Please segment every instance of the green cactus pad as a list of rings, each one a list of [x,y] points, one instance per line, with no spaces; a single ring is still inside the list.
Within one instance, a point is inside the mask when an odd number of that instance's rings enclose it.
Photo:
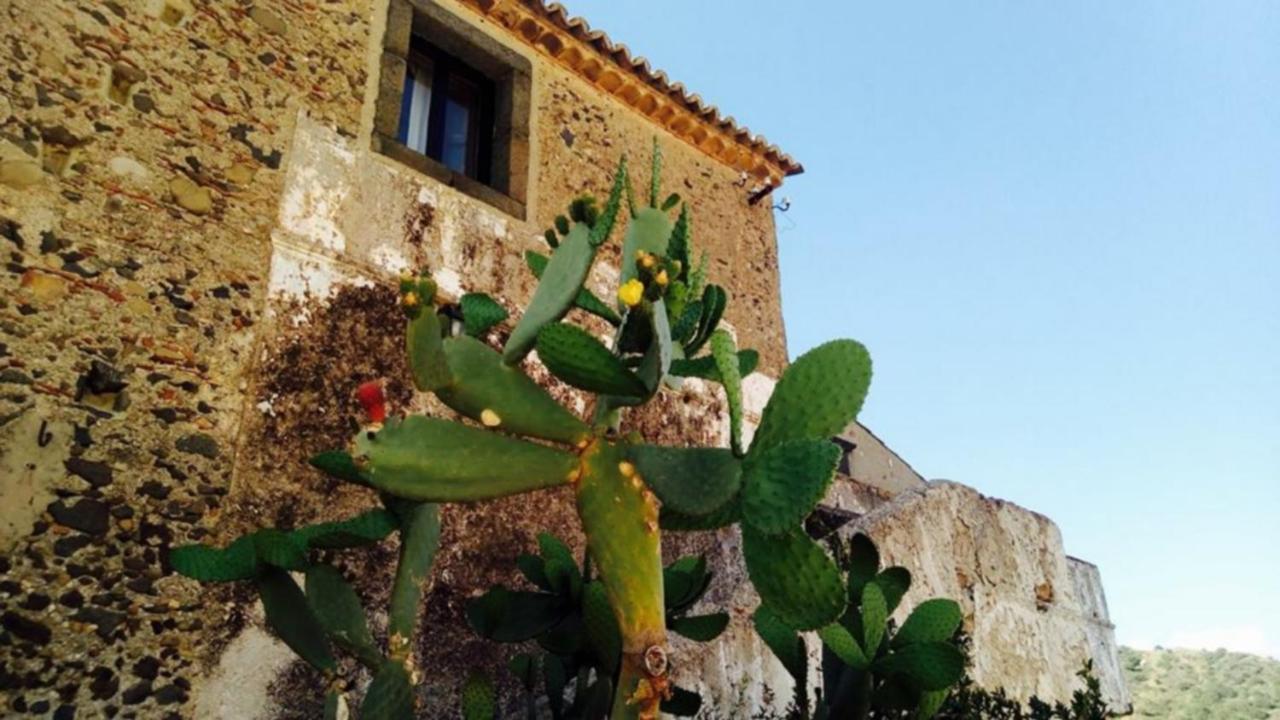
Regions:
[[[720,374],[716,368],[714,356],[707,355],[692,359],[679,359],[673,360],[669,371],[671,375],[683,377],[695,377],[714,382],[721,382]],[[759,355],[757,351],[752,349],[744,349],[737,352],[739,375],[744,378],[753,372],[758,365]]]
[[[624,455],[618,447],[598,440],[583,455],[583,473],[577,484],[577,503],[590,554],[597,567],[622,635],[624,653],[641,653],[650,645],[665,645],[665,618],[657,502],[635,475],[628,477],[623,472]]]
[[[560,246],[555,249],[530,302],[504,347],[502,361],[514,366],[532,349],[543,327],[562,318],[574,303],[594,261],[596,249],[591,243],[591,231],[585,224],[575,224]]]
[[[825,440],[790,441],[762,452],[744,467],[742,503],[744,520],[755,528],[766,533],[783,533],[801,524],[825,494],[830,484],[840,457],[840,449],[832,442]]]
[[[867,657],[875,657],[885,634],[885,629],[889,614],[884,594],[879,585],[873,582],[868,584],[864,587],[861,601],[861,614],[863,634],[862,642]]]
[[[621,324],[621,317],[607,304],[584,286],[575,297],[574,305],[580,309],[600,317],[616,327]],[[526,251],[525,256],[526,263],[537,278],[541,278],[549,259],[545,255],[532,251]]]
[[[847,665],[856,669],[863,670],[869,666],[870,662],[866,653],[853,636],[844,626],[838,623],[833,623],[819,629],[818,634],[824,645],[829,649]]]
[[[885,598],[888,612],[892,614],[911,585],[911,575],[904,567],[895,566],[886,569],[878,574],[875,579],[875,583],[880,586]]]
[[[708,642],[719,636],[728,625],[729,617],[727,613],[715,613],[701,616],[686,616],[673,619],[667,624],[670,630],[689,639],[701,642]]]
[[[343,450],[330,450],[313,455],[308,461],[310,465],[335,478],[359,484],[367,484],[349,453]]]
[[[624,156],[620,161],[615,173],[612,187],[603,209],[592,226],[590,240],[592,247],[599,247],[607,240],[613,229],[619,212],[624,191],[629,184],[626,160]]]
[[[764,410],[750,452],[755,453],[790,440],[828,438],[842,432],[856,416],[862,405],[871,377],[871,359],[862,345],[851,340],[837,340],[819,346],[805,353],[786,369],[777,384]]]
[[[412,500],[435,502],[467,502],[505,496],[566,483],[577,468],[577,457],[573,454],[445,420],[411,415],[403,420],[392,419],[378,432],[363,431],[355,437],[356,455],[363,460],[370,485],[394,496]]]
[[[466,607],[466,615],[469,623],[480,636],[499,642],[510,643],[527,641],[544,633],[562,620],[568,611],[559,597],[538,592],[513,591],[501,586],[495,586],[479,597],[469,601]]]
[[[442,343],[442,331],[439,318],[433,307],[429,304],[408,321],[406,332],[406,345],[412,378],[417,389],[424,392],[431,392],[448,384],[451,380],[448,364],[443,352]]]
[[[685,346],[686,355],[691,357],[697,354],[718,327],[728,301],[727,293],[723,288],[717,285],[711,284],[704,289],[698,305],[701,311],[698,321],[698,325],[693,337]]]
[[[602,668],[611,675],[616,670],[621,650],[621,636],[613,610],[609,603],[603,583],[597,580],[585,585],[582,604],[583,624],[587,639]]]
[[[400,554],[392,587],[388,616],[388,632],[406,639],[413,638],[420,613],[421,601],[439,543],[440,529],[439,512],[437,506],[429,503],[413,503],[401,501],[395,505],[400,524]]]
[[[485,674],[473,670],[464,684],[461,693],[461,701],[464,720],[493,720],[496,716],[496,692],[492,682]]]
[[[250,579],[258,572],[259,566],[252,536],[244,536],[221,549],[202,544],[187,545],[173,549],[169,555],[170,564],[176,572],[187,577],[204,582],[223,582]]]
[[[948,642],[926,642],[906,645],[880,658],[873,663],[872,670],[879,673],[900,675],[909,679],[913,685],[924,691],[936,691],[945,689],[959,681],[964,671],[964,655],[958,648]]]
[[[257,558],[261,563],[288,570],[303,570],[307,565],[306,553],[308,548],[305,537],[274,528],[266,528],[252,533],[254,549]]]
[[[729,450],[718,448],[681,448],[650,445],[636,445],[625,448],[626,456],[637,468],[644,480],[662,502],[664,513],[670,511],[686,515],[700,516],[709,514],[723,507],[738,494],[741,484],[741,463]]]
[[[946,702],[949,695],[949,690],[945,689],[943,690],[929,691],[921,694],[915,713],[912,717],[912,720],[930,720],[942,707]]]
[[[750,578],[761,599],[782,621],[799,630],[815,629],[834,622],[844,612],[847,598],[842,579],[835,564],[822,548],[798,527],[785,534],[769,535],[755,530],[749,525],[742,525],[743,552]]]
[[[329,647],[323,627],[310,608],[305,595],[286,571],[275,567],[269,567],[256,577],[256,583],[266,616],[266,623],[279,638],[302,659],[317,669],[331,671],[337,667]]]
[[[856,533],[850,540],[846,566],[848,574],[848,586],[850,598],[861,598],[863,587],[874,579],[879,570],[880,560],[878,550],[872,540],[862,533]]]
[[[804,679],[807,674],[807,652],[803,641],[797,631],[777,617],[766,605],[760,605],[753,615],[753,624],[756,632],[779,660],[793,678]]]
[[[358,547],[379,542],[398,527],[397,518],[390,512],[381,508],[372,510],[342,521],[323,523],[296,529],[293,534],[300,537],[310,549],[338,549]]]
[[[490,296],[483,293],[466,293],[460,299],[459,304],[462,312],[465,332],[470,336],[479,337],[493,327],[506,320],[509,314],[506,309]]]
[[[466,335],[445,340],[444,349],[454,380],[451,384],[437,390],[436,395],[443,403],[460,414],[488,424],[500,431],[572,444],[583,438],[589,431],[588,426],[557,402],[542,388],[519,369],[505,364],[497,353],[481,341]]]
[[[715,361],[720,380],[725,392],[728,407],[730,423],[730,440],[733,453],[739,457],[743,455],[741,441],[743,414],[742,385],[735,343],[728,331],[718,330],[712,334],[710,339],[712,356]]]
[[[404,666],[399,663],[390,662],[384,664],[373,677],[361,706],[360,716],[361,720],[414,720],[414,701],[410,678]]]
[[[668,614],[683,612],[700,598],[705,592],[710,582],[712,573],[707,572],[705,556],[687,556],[680,559],[665,568],[663,572],[664,582],[664,602]]]
[[[960,606],[954,601],[949,599],[935,598],[923,602],[913,609],[893,638],[892,646],[896,648],[913,643],[943,642],[951,639],[961,624],[963,616]]]
[[[686,278],[690,268],[691,230],[691,218],[688,206],[684,204],[673,227],[672,234],[669,241],[666,254],[669,259],[680,263],[681,271],[676,278]],[[664,207],[664,211],[670,208]]]
[[[355,655],[368,667],[379,667],[382,657],[369,630],[361,602],[355,591],[338,570],[328,565],[315,565],[306,570],[305,594],[309,606],[322,627],[334,643]]]
[[[537,342],[539,358],[553,374],[568,384],[586,391],[600,394],[637,398],[647,395],[647,390],[642,380],[633,372],[625,367],[619,358],[585,330],[569,324],[556,323],[545,326],[539,334]]]
[[[552,591],[557,593],[577,597],[581,590],[582,577],[571,551],[560,539],[548,533],[539,533],[538,538],[539,547],[544,564],[544,571]]]
[[[717,510],[705,515],[692,515],[680,513],[672,509],[663,507],[660,514],[660,527],[665,530],[680,531],[697,531],[718,529],[729,526],[741,520],[741,505],[739,496],[735,496]]]
[[[660,256],[666,256],[667,245],[672,233],[672,224],[667,214],[657,208],[646,207],[637,210],[628,226],[622,248],[619,287],[638,276],[636,265],[638,253],[644,252]]]

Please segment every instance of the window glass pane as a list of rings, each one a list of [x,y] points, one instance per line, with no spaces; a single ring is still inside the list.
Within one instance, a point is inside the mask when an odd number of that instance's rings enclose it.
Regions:
[[[399,134],[399,141],[416,152],[425,153],[427,144],[430,102],[432,93],[431,72],[429,66],[411,66],[407,73],[401,111]]]
[[[445,115],[445,128],[441,162],[454,171],[464,174],[468,173],[468,156],[470,120],[471,109],[451,97],[446,100]]]

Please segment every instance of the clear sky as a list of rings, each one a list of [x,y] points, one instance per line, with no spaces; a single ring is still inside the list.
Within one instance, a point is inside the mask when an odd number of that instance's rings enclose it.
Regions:
[[[1069,553],[1099,564],[1119,638],[1123,644],[1216,647],[1280,654],[1280,2],[1198,2],[773,2],[734,0],[571,0],[567,6],[795,156],[807,169],[783,189],[794,207],[778,217],[786,329],[793,356],[832,336],[854,336],[871,348],[877,374],[861,419],[927,477],[953,479],[1044,513],[1058,521]]]

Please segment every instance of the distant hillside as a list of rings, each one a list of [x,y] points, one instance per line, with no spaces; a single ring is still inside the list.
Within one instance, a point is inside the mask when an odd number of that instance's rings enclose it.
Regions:
[[[1280,661],[1258,656],[1222,651],[1164,650],[1142,651],[1122,647],[1120,653],[1121,663],[1134,699],[1134,717],[1167,720],[1280,720]]]

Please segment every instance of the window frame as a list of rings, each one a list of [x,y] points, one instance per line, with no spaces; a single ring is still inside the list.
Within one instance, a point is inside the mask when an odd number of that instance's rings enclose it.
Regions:
[[[389,0],[386,28],[384,32],[370,145],[376,152],[496,208],[521,221],[527,217],[526,200],[530,184],[532,64],[529,55],[495,39],[471,23],[442,8],[435,0]],[[475,150],[476,171],[470,175],[452,170],[441,161],[408,147],[401,139],[400,126],[410,65],[423,57],[424,42],[448,56],[450,71],[457,67],[469,83],[478,76],[491,84],[492,92],[480,93],[491,100],[484,108],[487,144],[480,143]],[[432,78],[432,105],[438,93],[438,79]],[[442,123],[430,123],[429,127],[444,129]]]

